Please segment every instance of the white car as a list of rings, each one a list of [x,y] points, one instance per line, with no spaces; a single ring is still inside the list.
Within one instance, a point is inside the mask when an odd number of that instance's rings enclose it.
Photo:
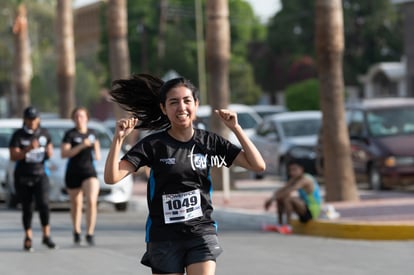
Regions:
[[[226,108],[237,113],[238,122],[247,135],[249,138],[255,133],[255,129],[259,123],[261,123],[262,119],[250,106],[241,104],[231,104]],[[211,130],[210,125],[210,117],[213,115],[211,109],[211,105],[202,105],[198,107],[196,115],[197,118],[195,123],[196,127],[208,130]],[[232,131],[231,133],[230,131],[228,139],[232,143],[241,146],[237,138]],[[231,169],[233,172],[238,173],[246,172],[246,169],[238,166],[233,166]]]
[[[291,158],[300,159],[304,162],[306,172],[316,174],[315,161],[316,155],[315,150],[318,135],[322,121],[322,115],[320,111],[293,111],[291,112],[285,112],[265,117],[262,123],[257,127],[256,132],[251,138],[252,142],[255,144],[265,161],[266,165],[266,169],[265,173],[272,174],[279,174],[283,179],[287,179],[287,169],[286,165]],[[260,174],[255,176],[259,178],[264,175]]]
[[[253,135],[257,126],[262,120],[260,116],[256,113],[254,109],[247,105],[239,104],[231,104],[226,108],[237,113],[237,116],[239,124],[249,137]],[[210,129],[210,117],[212,116],[211,107],[212,106],[206,105],[199,106],[196,114],[197,118],[196,122],[196,126],[200,127],[200,126],[206,129]],[[235,144],[239,144],[239,143],[235,135],[231,132],[229,136],[229,141]]]
[[[101,147],[101,159],[96,162],[96,166],[98,177],[100,183],[99,202],[105,202],[113,204],[116,210],[121,211],[125,211],[131,198],[133,189],[133,176],[129,175],[115,185],[107,185],[104,181],[104,170],[106,158],[110,147],[112,134],[105,126],[98,122],[93,121],[89,121],[88,127],[94,130],[97,134]],[[69,201],[64,182],[66,167],[68,159],[61,159],[60,146],[64,133],[69,129],[74,127],[73,121],[68,119],[42,119],[41,126],[47,129],[51,136],[54,147],[54,152],[52,158],[46,162],[46,166],[50,172],[49,176],[50,182],[50,189],[49,198],[51,203],[65,203]],[[10,162],[6,177],[6,191],[7,201],[12,203],[14,198],[13,169],[14,164]],[[19,123],[12,128],[10,124],[8,127],[13,131],[21,126],[22,121],[19,119]],[[2,121],[0,121],[0,134],[4,127]]]
[[[22,119],[0,119],[0,201],[6,201],[7,205],[13,203],[9,201],[10,197],[8,194],[7,181],[7,174],[9,159],[9,142],[11,137],[15,130],[22,126]]]

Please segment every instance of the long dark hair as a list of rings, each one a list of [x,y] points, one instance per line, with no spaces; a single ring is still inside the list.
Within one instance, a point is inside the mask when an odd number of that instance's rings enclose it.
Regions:
[[[160,107],[160,103],[165,106],[166,96],[171,89],[180,86],[184,86],[191,90],[195,101],[199,101],[198,90],[189,80],[181,77],[172,79],[165,82],[161,79],[155,76],[148,74],[134,74],[128,79],[121,79],[113,81],[112,88],[109,92],[113,101],[118,103],[125,110],[140,120],[136,128],[152,130],[158,130],[170,127],[170,122],[165,114],[164,115]]]

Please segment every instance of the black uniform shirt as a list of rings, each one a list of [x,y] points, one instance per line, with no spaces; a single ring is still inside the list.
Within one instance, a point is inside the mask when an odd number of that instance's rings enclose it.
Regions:
[[[135,166],[137,170],[142,166],[150,166],[151,170],[147,188],[147,197],[149,209],[149,216],[147,222],[147,227],[146,241],[180,240],[207,234],[216,234],[216,225],[211,216],[213,208],[211,200],[212,190],[212,184],[210,172],[212,167],[230,167],[236,157],[242,150],[223,138],[213,133],[195,128],[194,138],[187,142],[181,142],[174,139],[165,131],[149,135],[135,145],[123,158]]]
[[[15,131],[10,141],[9,147],[18,147],[24,151],[30,145],[33,140],[37,139],[39,143],[40,147],[32,150],[26,153],[25,159],[16,162],[15,171],[15,176],[23,176],[44,175],[46,172],[44,163],[47,158],[46,150],[47,145],[51,143],[51,138],[48,131],[45,129],[40,127],[34,131],[24,127]]]
[[[76,155],[69,159],[67,169],[67,173],[79,173],[83,174],[96,173],[95,170],[94,160],[93,153],[94,147],[92,146],[82,150]],[[70,143],[72,148],[84,142],[85,139],[90,139],[92,145],[96,139],[96,135],[94,130],[88,129],[86,133],[81,133],[75,128],[74,128],[67,131],[64,136],[62,140],[63,143]]]

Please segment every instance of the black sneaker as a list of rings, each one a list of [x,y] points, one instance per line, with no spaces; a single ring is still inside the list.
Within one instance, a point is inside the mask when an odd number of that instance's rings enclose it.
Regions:
[[[42,243],[43,244],[48,247],[48,248],[53,249],[57,248],[56,244],[54,243],[50,237],[44,237]]]
[[[73,235],[74,244],[79,245],[80,245],[81,240],[80,235],[80,233],[78,233],[74,232]]]
[[[90,246],[94,246],[95,245],[94,236],[92,235],[86,235],[86,241]]]
[[[34,250],[32,246],[32,242],[31,238],[26,237],[24,240],[24,245],[23,249],[28,252],[33,252]]]

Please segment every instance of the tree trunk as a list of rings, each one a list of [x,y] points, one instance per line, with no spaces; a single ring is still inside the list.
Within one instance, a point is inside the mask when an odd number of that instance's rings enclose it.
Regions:
[[[351,154],[349,138],[345,117],[344,100],[344,86],[342,64],[344,45],[344,36],[342,6],[341,0],[316,0],[316,42],[315,40],[318,64],[318,73],[321,87],[320,96],[320,103],[323,114],[323,134],[324,180],[326,188],[326,201],[356,201],[359,199],[351,159]]]
[[[112,81],[123,78],[130,78],[130,61],[128,44],[127,15],[126,0],[109,0],[107,13],[108,23],[109,51],[110,69],[111,77]],[[121,108],[116,104],[114,104],[114,113],[117,120],[125,115]]]
[[[13,26],[14,46],[14,55],[13,68],[14,66],[13,80],[15,92],[15,96],[13,97],[11,109],[12,116],[17,117],[21,117],[24,109],[30,104],[30,83],[32,75],[32,65],[30,57],[29,39],[28,32],[27,10],[24,4],[20,4],[17,8]]]
[[[57,54],[58,58],[57,71],[57,77],[59,96],[59,105],[60,117],[65,118],[70,118],[72,110],[75,106],[75,75],[76,71],[75,60],[74,35],[72,1],[70,0],[57,0],[57,13],[56,17],[57,27]]]
[[[230,32],[229,17],[228,0],[210,0],[206,2],[207,25],[206,40],[206,47],[207,67],[209,75],[208,86],[209,101],[212,111],[216,109],[227,108],[229,101],[229,71],[230,49]],[[228,130],[222,122],[212,113],[211,126],[212,131],[224,137],[228,138]],[[216,189],[222,189],[223,187],[222,173],[227,172],[223,169],[218,170],[214,169],[217,171],[216,175],[213,174],[215,186]]]

